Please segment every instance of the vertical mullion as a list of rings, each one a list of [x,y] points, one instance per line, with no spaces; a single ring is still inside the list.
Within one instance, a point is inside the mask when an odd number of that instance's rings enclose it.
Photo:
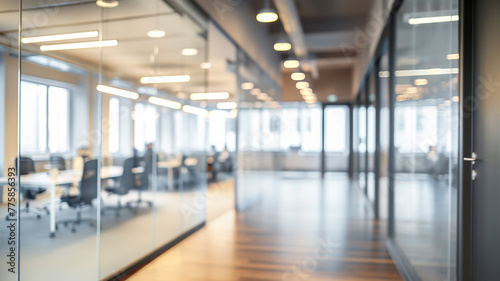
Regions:
[[[374,208],[375,218],[378,219],[379,217],[379,210],[380,178],[380,164],[381,147],[380,143],[381,115],[381,101],[380,82],[380,78],[378,74],[380,71],[380,60],[376,60],[375,67],[374,73],[376,74],[372,76],[375,80],[375,121],[375,140],[374,163],[374,187],[375,193],[374,204]]]
[[[395,146],[395,95],[396,97],[395,88],[395,81],[396,37],[396,21],[394,15],[389,22],[389,52],[388,50],[389,58],[389,103],[388,108],[389,106],[389,215],[388,234],[390,238],[395,239],[395,173],[395,155],[396,151]]]
[[[472,264],[472,196],[473,198],[471,173],[472,169],[471,163],[462,161],[463,157],[471,157],[473,150],[473,112],[474,106],[473,102],[475,85],[474,80],[474,59],[475,49],[474,42],[475,38],[474,34],[475,24],[475,1],[460,0],[459,3],[459,71],[460,75],[459,92],[459,105],[460,111],[459,124],[458,185],[458,218],[457,223],[458,229],[458,239],[457,275],[459,281],[471,280],[473,271]]]

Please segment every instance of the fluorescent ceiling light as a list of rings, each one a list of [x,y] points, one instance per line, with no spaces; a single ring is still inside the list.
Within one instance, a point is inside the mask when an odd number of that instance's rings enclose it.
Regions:
[[[440,16],[432,17],[414,18],[410,18],[408,21],[409,24],[414,25],[426,24],[437,23],[450,22],[459,20],[459,16],[457,15],[452,15],[448,16]]]
[[[194,48],[184,48],[186,49],[182,49],[181,54],[185,56],[194,56],[198,54],[198,50]]]
[[[404,70],[399,70],[394,73],[398,77],[422,76],[426,76],[443,75],[458,74],[460,69],[456,68],[435,68],[431,69],[426,69]]]
[[[241,89],[246,90],[252,90],[254,88],[254,84],[250,82],[245,82],[241,84]]]
[[[304,80],[306,76],[305,75],[305,74],[300,72],[296,72],[291,75],[291,79],[295,81],[300,81]]]
[[[120,3],[116,0],[97,0],[96,3],[99,7],[106,8],[113,8],[118,6],[119,4]]]
[[[212,66],[210,62],[203,62],[200,64],[200,68],[206,70],[210,69]]]
[[[266,23],[275,22],[278,18],[278,16],[276,12],[272,9],[268,8],[263,8],[265,9],[260,10],[256,17],[257,21],[264,23]]]
[[[182,109],[184,112],[194,114],[203,116],[207,116],[208,115],[208,111],[202,108],[200,108],[188,105],[184,105]]]
[[[453,96],[452,99],[453,102],[459,102],[459,97],[457,96]]]
[[[217,104],[217,108],[223,110],[233,109],[237,108],[237,103],[235,102],[222,102]]]
[[[193,100],[217,100],[228,99],[230,96],[231,95],[227,92],[214,92],[210,93],[193,93],[190,95],[190,99]]]
[[[135,92],[129,91],[114,87],[102,85],[98,85],[96,88],[97,90],[101,92],[110,94],[126,98],[133,99],[138,99],[139,95],[139,94]]]
[[[186,82],[190,81],[190,76],[188,75],[172,75],[168,76],[158,76],[142,77],[139,81],[143,84],[166,83],[171,83]]]
[[[298,68],[300,66],[300,62],[297,60],[288,60],[284,62],[284,67],[289,69],[292,68]]]
[[[151,30],[147,32],[147,36],[153,38],[161,38],[165,36],[166,34],[166,32],[162,30]]]
[[[458,60],[459,58],[459,54],[448,54],[447,57],[448,60]]]
[[[274,45],[274,49],[277,51],[289,51],[291,48],[292,47],[290,43],[275,43]]]
[[[28,37],[22,38],[22,43],[28,44],[31,43],[47,42],[54,41],[68,40],[75,39],[89,38],[98,37],[99,34],[98,31],[89,31],[85,32],[81,32],[64,34],[50,35],[32,37]]]
[[[310,87],[308,86],[310,86],[308,82],[306,82],[300,81],[302,82],[297,82],[296,84],[296,88],[300,90],[305,89]]]
[[[148,100],[149,102],[153,104],[170,108],[175,109],[179,109],[182,107],[181,103],[160,98],[156,97],[150,97]]]
[[[115,40],[107,40],[105,41],[94,41],[88,42],[74,43],[62,44],[48,45],[44,45],[40,46],[40,50],[43,51],[54,51],[61,50],[82,49],[89,48],[108,47],[117,46],[119,41]]]

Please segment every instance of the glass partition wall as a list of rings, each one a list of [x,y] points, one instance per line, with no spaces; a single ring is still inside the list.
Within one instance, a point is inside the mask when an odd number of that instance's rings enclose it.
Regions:
[[[19,78],[18,72],[19,58],[18,30],[19,18],[19,5],[18,1],[5,1],[0,6],[0,13],[1,15],[0,24],[0,137],[0,245],[1,261],[0,280],[11,281],[17,280],[18,247],[9,242],[9,237],[17,237],[19,223],[16,222],[17,214],[8,208],[13,206],[7,204],[13,200],[17,200],[18,194],[11,185],[18,181],[14,174],[16,168],[15,159],[18,154],[19,142],[18,135],[19,131],[18,122],[18,108],[19,104],[18,100]],[[14,229],[10,227],[13,222],[16,226]],[[14,264],[11,263],[11,259],[14,255]],[[24,204],[19,207],[26,206]]]
[[[431,5],[418,1],[406,1],[396,18],[395,67],[395,152],[394,227],[395,231],[393,240],[411,265],[412,274],[423,280],[456,280],[456,229],[457,213],[456,209],[457,195],[458,105],[458,0],[440,0]],[[424,20],[438,16],[447,17],[451,20],[439,22]]]
[[[105,7],[94,1],[44,2],[24,0],[0,4],[2,14],[0,44],[0,111],[5,112],[0,118],[3,133],[0,152],[1,184],[18,158],[20,179],[19,186],[20,209],[19,218],[20,280],[100,280],[109,278],[204,222],[206,210],[208,112],[206,99],[207,85],[207,29],[201,22],[197,24],[185,14],[180,14],[160,0],[122,1],[115,7]],[[17,276],[1,269],[0,280],[17,280]],[[17,140],[17,108],[20,112],[20,139]],[[22,7],[23,28],[18,30],[20,14],[18,3]],[[4,194],[0,209],[7,214]],[[9,235],[2,226],[0,240]],[[17,48],[20,33],[22,45]]]

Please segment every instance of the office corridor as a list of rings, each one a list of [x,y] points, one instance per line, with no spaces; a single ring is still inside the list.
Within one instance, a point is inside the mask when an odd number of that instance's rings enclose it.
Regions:
[[[237,214],[233,211],[229,211],[149,264],[127,280],[181,280],[185,281],[198,280],[402,280],[393,261],[385,248],[386,224],[373,222],[371,209],[361,191],[350,183],[345,174],[331,174],[322,182],[317,173],[276,173],[272,184],[274,188],[267,189],[263,196],[261,203],[244,212]]]

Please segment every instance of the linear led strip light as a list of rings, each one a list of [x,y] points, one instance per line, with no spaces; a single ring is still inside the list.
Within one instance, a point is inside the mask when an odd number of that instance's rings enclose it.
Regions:
[[[142,77],[139,81],[143,84],[147,84],[166,83],[174,83],[185,82],[189,82],[191,78],[190,77],[189,75],[171,75],[169,76],[156,76]]]
[[[114,87],[103,85],[98,85],[96,89],[101,92],[110,94],[126,98],[133,99],[138,99],[139,95],[139,94],[135,92],[129,91]]]
[[[202,108],[200,108],[188,105],[184,105],[182,109],[184,112],[193,114],[202,116],[206,116],[208,115],[208,111]]]
[[[148,100],[149,102],[153,104],[170,108],[175,109],[179,109],[182,107],[181,103],[161,98],[155,97],[150,97]]]
[[[458,15],[450,15],[448,16],[440,16],[432,17],[412,18],[408,19],[408,23],[412,25],[429,24],[435,23],[452,22],[460,20]]]
[[[22,43],[27,44],[45,42],[58,41],[76,39],[91,38],[98,37],[99,34],[98,31],[85,31],[87,32],[82,32],[63,34],[49,35],[32,37],[28,37],[22,38]]]
[[[88,42],[72,43],[62,44],[48,45],[44,45],[40,46],[40,50],[43,51],[54,51],[63,50],[82,49],[89,48],[110,47],[119,45],[117,40],[106,40],[104,41],[92,41]]]
[[[456,68],[434,68],[432,69],[426,69],[404,70],[399,70],[395,71],[395,76],[398,77],[402,77],[423,76],[447,75],[454,74],[458,74],[460,69]],[[382,78],[388,78],[389,76],[389,71],[380,71],[379,73],[379,77]]]

